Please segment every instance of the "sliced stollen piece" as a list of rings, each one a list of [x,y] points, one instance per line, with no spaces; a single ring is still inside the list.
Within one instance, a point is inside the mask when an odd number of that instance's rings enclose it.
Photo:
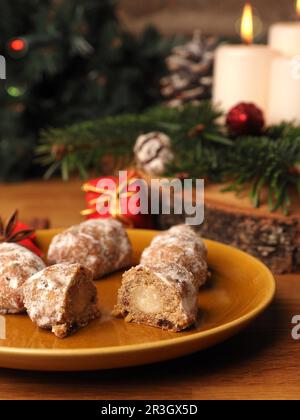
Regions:
[[[140,262],[143,265],[147,266],[152,264],[157,261],[163,261],[171,264],[176,263],[184,267],[194,275],[195,281],[198,287],[202,286],[206,281],[208,277],[207,250],[203,241],[193,230],[189,225],[178,225],[155,237],[148,248],[143,251]]]
[[[25,248],[15,243],[0,243],[0,314],[13,314],[20,313],[25,311],[23,300],[23,286],[26,280],[34,274],[45,268],[45,265],[41,258]]]
[[[24,301],[28,314],[32,321],[40,327],[51,330],[59,338],[64,338],[85,326],[91,321],[100,316],[100,312],[98,308],[97,290],[93,280],[92,272],[87,268],[79,264],[72,264],[64,263],[49,267],[29,278],[24,285]]]
[[[76,262],[84,265],[92,271],[95,279],[99,278],[107,274],[129,266],[132,261],[132,247],[125,229],[121,223],[113,219],[92,219],[70,228],[54,237],[50,245],[48,253],[48,260],[49,264],[56,264],[64,262],[74,263]]]
[[[183,267],[175,263],[171,264],[162,262],[147,267],[140,265],[131,269],[124,274],[121,287],[118,293],[118,302],[113,312],[115,316],[124,317],[126,321],[139,323],[156,327],[176,332],[185,329],[193,324],[197,317],[198,308],[197,303],[198,289],[195,284],[193,275]]]

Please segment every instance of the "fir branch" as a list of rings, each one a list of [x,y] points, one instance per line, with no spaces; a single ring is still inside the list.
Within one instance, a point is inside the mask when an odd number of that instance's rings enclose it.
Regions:
[[[251,185],[250,197],[252,202],[255,207],[260,207],[261,195],[264,186],[269,189],[269,205],[270,211],[275,211],[280,207],[285,208],[288,201],[288,190],[291,185],[296,185],[299,181],[299,173],[291,174],[290,170],[295,167],[300,161],[300,127],[286,126],[284,129],[284,136],[280,138],[274,139],[266,136],[262,137],[244,137],[237,139],[235,145],[224,157],[226,163],[223,169],[223,173],[226,178],[233,179],[240,179],[239,187],[244,187],[249,184]],[[236,185],[231,184],[232,189],[236,189]]]
[[[189,105],[179,109],[173,109],[160,106],[138,115],[127,114],[115,117],[110,117],[71,126],[64,129],[53,129],[43,133],[42,143],[37,150],[40,162],[48,166],[47,175],[51,175],[60,168],[64,179],[68,179],[70,173],[76,171],[86,178],[90,169],[100,173],[100,160],[106,156],[112,156],[118,163],[118,167],[125,167],[133,160],[133,147],[138,135],[152,131],[163,131],[171,137],[176,157],[174,162],[168,169],[167,175],[173,176],[180,172],[188,173],[190,177],[198,178],[205,177],[215,182],[231,181],[226,191],[232,190],[238,192],[245,190],[250,184],[250,197],[254,207],[260,207],[263,191],[267,190],[268,202],[270,211],[275,211],[280,208],[287,212],[289,204],[289,190],[291,186],[297,188],[300,195],[300,171],[296,168],[300,161],[300,128],[291,124],[283,124],[271,127],[261,136],[243,136],[233,140],[227,136],[224,127],[219,125],[218,120],[220,114],[208,101],[196,106]]]
[[[197,137],[202,137],[209,133],[217,133],[218,131],[215,121],[219,114],[215,112],[208,103],[199,107],[188,106],[181,110],[158,107],[139,115],[124,115],[113,117],[108,117],[98,120],[73,125],[64,129],[53,129],[43,132],[41,143],[37,148],[38,162],[50,166],[48,174],[52,174],[59,168],[67,180],[69,173],[76,171],[82,173],[92,169],[100,172],[100,162],[103,157],[109,155],[115,158],[121,158],[127,162],[133,159],[133,147],[138,135],[151,131],[163,131],[170,135],[176,148],[187,142],[187,132],[201,120],[206,127]],[[193,139],[187,149],[193,155]]]

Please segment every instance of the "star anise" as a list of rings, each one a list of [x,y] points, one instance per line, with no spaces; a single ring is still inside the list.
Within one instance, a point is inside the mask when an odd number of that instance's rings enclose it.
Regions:
[[[13,242],[17,243],[29,237],[35,231],[31,229],[26,229],[15,231],[18,221],[18,210],[16,210],[5,225],[1,217],[0,218],[0,243],[5,242]]]

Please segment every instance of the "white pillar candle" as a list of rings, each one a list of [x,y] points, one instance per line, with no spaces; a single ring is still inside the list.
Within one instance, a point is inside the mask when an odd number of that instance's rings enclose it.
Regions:
[[[266,113],[267,111],[269,91],[269,80],[271,60],[272,53],[268,47],[263,45],[224,45],[219,47],[216,53],[215,64],[214,79],[213,100],[214,104],[220,107],[223,111],[227,112],[234,106],[241,102],[251,102],[255,104],[259,107]]]
[[[278,54],[272,61],[270,79],[270,93],[269,100],[268,123],[271,124],[278,124],[284,121],[289,122],[293,121],[298,124],[300,124],[300,61]]]
[[[300,54],[300,22],[284,22],[280,23],[277,23],[271,26],[269,33],[269,44],[272,49],[278,52],[280,52],[289,56],[294,56]]]

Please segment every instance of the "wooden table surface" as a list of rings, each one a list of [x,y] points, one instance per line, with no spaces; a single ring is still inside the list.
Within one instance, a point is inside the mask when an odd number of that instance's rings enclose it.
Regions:
[[[0,369],[0,399],[180,399],[300,399],[300,341],[294,341],[291,336],[292,325],[291,320],[294,315],[300,314],[300,275],[277,276],[278,289],[274,303],[251,326],[239,335],[228,341],[209,350],[176,360],[148,366],[120,370],[79,373],[60,373],[30,372]],[[7,215],[16,208],[20,209],[22,219],[28,220],[34,217],[49,217],[53,227],[69,225],[81,221],[79,210],[85,207],[79,181],[73,181],[67,184],[56,181],[46,183],[40,182],[17,185],[0,185],[1,204],[0,209],[1,214]]]

